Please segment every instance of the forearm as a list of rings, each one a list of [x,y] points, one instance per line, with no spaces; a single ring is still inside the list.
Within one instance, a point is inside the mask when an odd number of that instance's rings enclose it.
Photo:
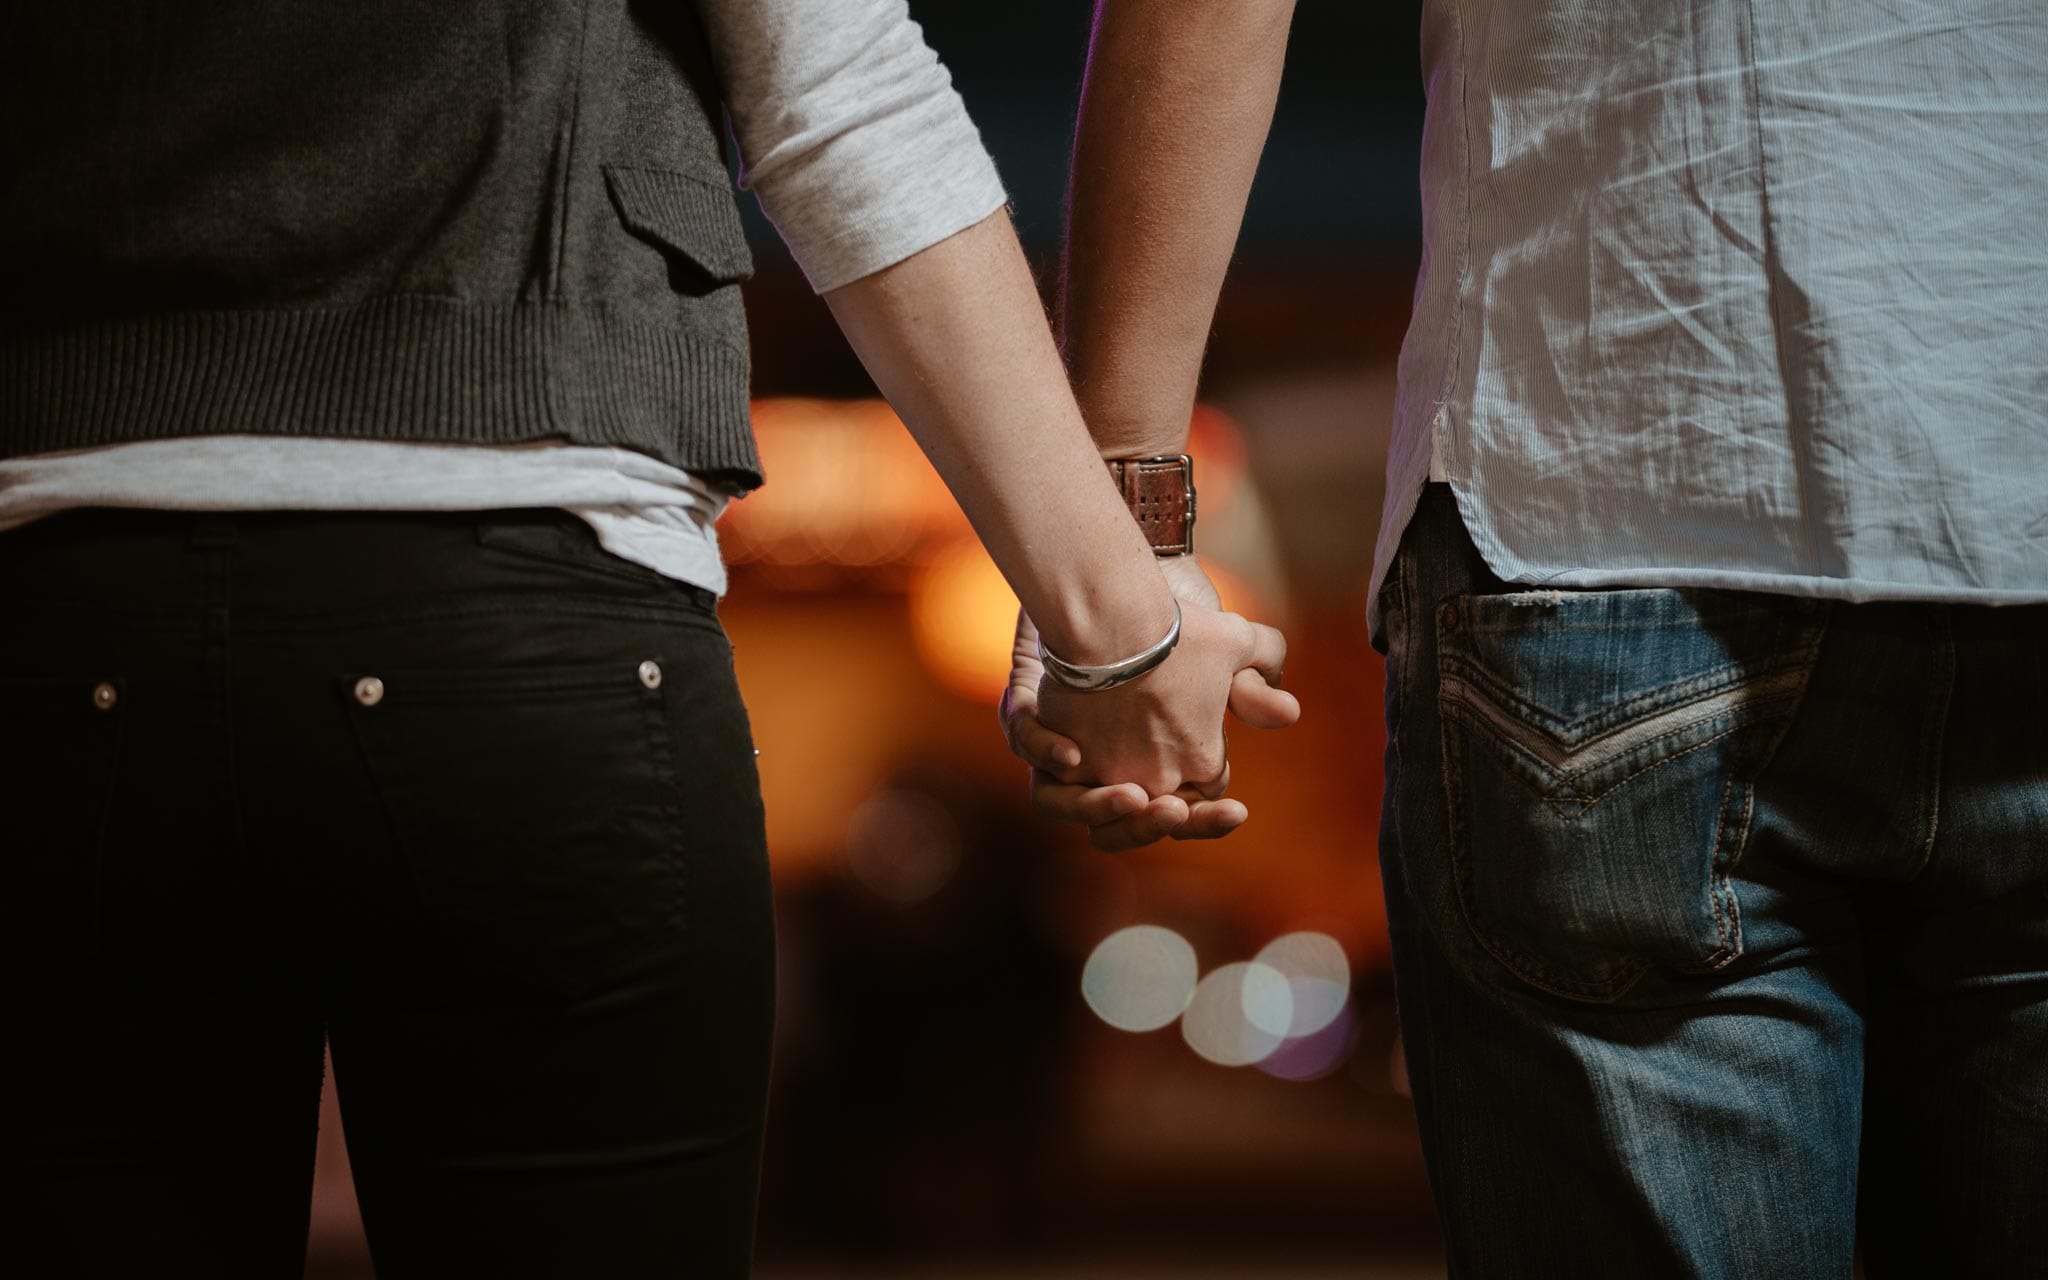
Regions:
[[[1099,0],[1073,155],[1060,318],[1061,343],[1080,405],[1103,457],[1164,455],[1183,452],[1208,333],[1277,97],[1293,0]]]
[[[1111,661],[1141,651],[1163,636],[1174,615],[1170,592],[1147,546],[1098,458],[1068,387],[1030,274],[1006,214],[999,213],[899,263],[823,295],[868,370],[924,449],[1054,651],[1079,663]]]

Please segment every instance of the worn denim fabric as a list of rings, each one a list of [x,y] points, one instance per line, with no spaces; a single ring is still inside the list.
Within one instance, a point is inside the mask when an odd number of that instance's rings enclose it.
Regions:
[[[1444,485],[1428,486],[1385,586],[1388,743],[1381,850],[1408,1067],[1456,1277],[1849,1277],[1859,1235],[1872,1278],[2048,1275],[2048,809],[2048,608],[1838,602],[1712,589],[1525,591],[1486,570]]]

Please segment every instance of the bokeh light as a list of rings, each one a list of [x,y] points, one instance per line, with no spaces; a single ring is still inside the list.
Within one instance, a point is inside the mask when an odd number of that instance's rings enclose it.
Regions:
[[[731,506],[720,526],[721,545],[730,563],[862,569],[916,561],[928,547],[967,534],[967,523],[928,461],[885,401],[769,398],[753,402],[753,426],[764,468],[775,480]]]
[[[1197,989],[1197,959],[1192,945],[1178,933],[1160,926],[1140,925],[1118,930],[1099,943],[1086,962],[1082,977],[1082,993],[1090,1008],[1109,1025],[1131,1032],[1152,1031],[1169,1025],[1186,1010]]]
[[[941,551],[914,578],[909,599],[913,639],[920,658],[945,687],[964,698],[992,704],[999,695],[1009,672],[1019,606],[1015,596],[978,541],[964,536]]]
[[[961,834],[951,814],[935,798],[913,790],[889,789],[876,792],[860,805],[848,823],[845,858],[854,878],[882,899],[904,907],[931,897],[951,879],[962,859]]]
[[[1292,1020],[1292,993],[1287,978],[1274,968],[1255,962],[1237,962],[1222,966],[1200,980],[1182,1018],[1183,1039],[1198,1055],[1221,1066],[1244,1066],[1260,1061],[1279,1047]]]
[[[1255,961],[1284,975],[1292,992],[1292,1017],[1282,1033],[1291,1038],[1310,1037],[1331,1024],[1346,1009],[1350,991],[1350,965],[1341,943],[1326,934],[1305,931],[1290,933],[1274,940],[1261,950]]]
[[[1280,1079],[1302,1082],[1323,1078],[1338,1070],[1349,1059],[1358,1039],[1357,1019],[1347,1003],[1339,1007],[1335,1015],[1323,1026],[1313,1033],[1286,1040],[1257,1064],[1259,1070]]]

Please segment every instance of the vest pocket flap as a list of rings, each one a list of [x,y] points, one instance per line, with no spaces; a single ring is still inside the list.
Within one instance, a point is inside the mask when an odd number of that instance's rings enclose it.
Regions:
[[[731,187],[666,170],[607,165],[602,169],[611,197],[624,225],[635,234],[686,259],[714,281],[729,284],[752,276],[753,262]]]

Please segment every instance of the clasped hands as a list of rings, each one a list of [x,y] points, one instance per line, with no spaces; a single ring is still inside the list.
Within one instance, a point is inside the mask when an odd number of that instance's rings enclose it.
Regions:
[[[1159,562],[1182,609],[1182,637],[1172,656],[1144,678],[1100,693],[1074,691],[1046,678],[1039,658],[1037,632],[1028,616],[1020,613],[1009,682],[999,708],[1010,749],[1031,766],[1032,806],[1041,816],[1087,826],[1097,848],[1114,851],[1136,848],[1164,838],[1205,839],[1225,836],[1248,818],[1244,804],[1226,796],[1230,778],[1224,719],[1226,710],[1251,728],[1284,728],[1296,722],[1300,708],[1293,695],[1279,688],[1285,656],[1285,639],[1277,629],[1222,611],[1217,591],[1191,554]]]

